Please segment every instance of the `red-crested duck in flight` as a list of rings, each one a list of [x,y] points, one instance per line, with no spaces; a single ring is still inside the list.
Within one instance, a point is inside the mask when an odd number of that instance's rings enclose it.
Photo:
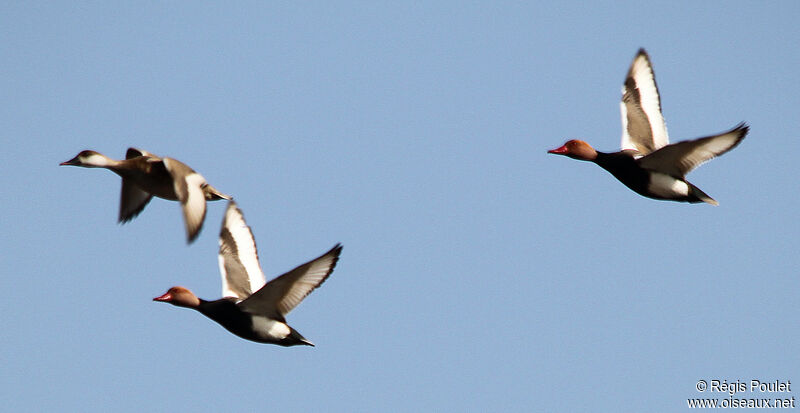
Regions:
[[[743,122],[726,132],[711,136],[669,144],[665,122],[661,110],[660,98],[650,60],[644,49],[640,49],[630,68],[622,88],[621,112],[622,126],[622,150],[614,153],[598,152],[582,140],[570,140],[560,147],[547,152],[595,163],[609,172],[629,188],[643,196],[655,199],[694,203],[706,202],[715,206],[719,203],[685,179],[685,175],[699,165],[732,149],[739,144],[748,132],[749,127]]]
[[[324,254],[266,283],[259,262],[255,241],[250,228],[246,223],[241,210],[230,200],[220,233],[219,266],[222,277],[222,298],[214,301],[199,299],[187,288],[176,286],[154,300],[194,309],[218,323],[235,335],[254,342],[277,344],[283,346],[314,345],[286,323],[285,316],[309,294],[323,283],[333,271],[343,247],[339,243]]]
[[[148,152],[134,148],[128,148],[125,160],[114,160],[92,150],[84,150],[73,158],[60,164],[90,168],[103,168],[113,171],[122,178],[120,209],[118,222],[123,223],[130,221],[140,213],[154,196],[168,200],[179,201],[182,207],[188,243],[194,242],[201,229],[206,215],[206,201],[225,199],[230,201],[231,197],[220,192],[206,182],[205,178],[184,163],[168,157],[162,158]]]

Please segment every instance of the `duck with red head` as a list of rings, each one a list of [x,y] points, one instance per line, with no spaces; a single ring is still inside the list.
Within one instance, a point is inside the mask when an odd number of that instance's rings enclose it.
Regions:
[[[285,346],[314,345],[286,323],[285,316],[308,295],[325,281],[332,272],[343,248],[338,244],[321,256],[302,265],[266,283],[259,262],[254,237],[241,212],[234,202],[230,200],[220,233],[219,266],[222,276],[223,298],[213,301],[202,300],[185,287],[175,286],[153,300],[196,310],[213,320],[232,333],[242,338],[261,343],[269,343]]]
[[[180,286],[176,286],[171,288],[164,294],[153,299],[153,301],[157,301],[166,302],[179,307],[198,308],[202,301],[194,295],[189,289]]]
[[[685,175],[699,165],[732,149],[740,143],[749,131],[749,127],[743,122],[726,132],[702,138],[672,144],[668,144],[668,136],[661,108],[660,99],[650,59],[644,49],[640,49],[631,66],[625,80],[622,91],[621,109],[623,130],[621,151],[609,153],[599,152],[582,140],[569,140],[562,146],[547,152],[595,163],[608,171],[629,188],[643,196],[655,199],[694,203],[704,202],[718,206],[716,201],[685,179]]]
[[[588,161],[594,161],[597,156],[597,151],[584,141],[580,140],[570,140],[560,147],[547,152],[553,154],[558,154],[570,157],[570,158]]]

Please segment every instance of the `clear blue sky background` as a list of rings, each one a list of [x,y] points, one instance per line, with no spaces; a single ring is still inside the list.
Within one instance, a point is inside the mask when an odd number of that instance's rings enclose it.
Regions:
[[[8,411],[376,411],[684,411],[699,379],[800,381],[798,282],[798,193],[800,26],[799,2],[560,2],[528,5],[517,2],[239,2],[233,4],[208,2],[6,2],[0,7],[3,170],[1,207],[3,280],[0,398]],[[282,348],[240,340],[198,313],[150,301],[173,285],[185,285],[209,300],[220,296],[216,240],[225,203],[210,203],[203,233],[194,245],[186,246],[179,205],[156,198],[132,224],[116,225],[120,179],[110,172],[57,166],[86,148],[120,159],[130,145],[184,161],[237,200],[254,232],[268,279],[342,242],[345,250],[333,276],[287,318],[318,347]],[[620,137],[619,102],[622,80],[639,46],[651,54],[672,142],[723,131],[744,120],[753,127],[741,146],[693,172],[689,179],[720,202],[720,207],[661,202],[639,197],[596,166],[546,154],[568,138],[583,137],[600,150],[617,150]]]

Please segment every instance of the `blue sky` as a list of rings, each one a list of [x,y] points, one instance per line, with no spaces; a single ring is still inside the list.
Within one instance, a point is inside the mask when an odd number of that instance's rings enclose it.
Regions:
[[[798,142],[800,3],[786,2],[558,2],[544,5],[519,2],[241,2],[106,2],[4,3],[0,8],[4,171],[0,178],[5,298],[0,303],[5,334],[0,343],[0,397],[9,411],[250,411],[267,409],[275,411],[684,411],[698,380],[800,380],[798,282]],[[155,199],[133,223],[116,225],[120,179],[110,172],[57,166],[86,148],[120,159],[129,145],[182,160],[203,174],[217,189],[235,196],[254,232],[268,280],[342,242],[342,258],[330,279],[287,317],[290,324],[318,346],[286,348],[243,341],[195,312],[150,301],[173,285],[184,285],[208,300],[220,297],[216,239],[226,204],[211,202],[203,232],[196,243],[187,247],[178,204]],[[720,207],[661,202],[639,197],[596,166],[545,153],[570,138],[584,138],[601,151],[617,150],[620,138],[619,99],[622,80],[638,48],[645,47],[652,58],[672,142],[720,132],[746,120],[752,131],[739,147],[693,172],[688,179],[720,202]]]

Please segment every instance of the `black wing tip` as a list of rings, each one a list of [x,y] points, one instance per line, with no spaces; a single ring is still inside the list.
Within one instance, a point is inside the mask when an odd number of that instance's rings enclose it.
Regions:
[[[634,59],[634,61],[641,57],[643,57],[650,66],[652,66],[651,60],[648,53],[647,52],[644,47],[640,47],[638,50]]]
[[[126,152],[126,159],[130,159],[135,158],[141,156],[143,156],[145,152],[137,148],[131,147],[129,147]]]
[[[187,244],[192,244],[196,239],[199,235],[203,228],[205,219],[206,217],[207,209],[204,207],[202,215],[196,228],[193,229],[189,227],[189,224],[187,220],[185,214],[183,218],[185,222],[187,237]]]
[[[658,96],[659,106],[659,111],[661,106],[660,97],[653,67],[651,60],[648,54],[644,48],[640,48],[632,61],[631,65],[626,76],[625,85],[630,88],[636,87],[635,81],[632,77],[634,68],[636,62],[640,57],[644,58],[653,79]]]
[[[322,257],[329,256],[329,255],[333,256],[333,263],[332,263],[330,272],[333,272],[333,270],[337,263],[338,263],[339,257],[343,248],[343,247],[341,243],[337,243],[329,251],[322,255]]]
[[[121,210],[118,219],[118,224],[124,224],[132,220],[141,214],[152,198],[151,197],[138,208],[128,212],[127,216]]]
[[[731,129],[731,132],[739,131],[742,133],[742,137],[748,133],[750,129],[750,126],[745,122],[747,121],[742,121],[739,123]]]
[[[332,256],[332,262],[328,272],[323,279],[317,286],[321,285],[334,271],[335,268],[338,263],[339,258],[343,247],[341,243],[337,243],[333,248],[324,254],[320,258],[328,256]]]
[[[742,121],[731,129],[731,130],[725,133],[737,133],[736,141],[728,150],[732,149],[738,145],[746,136],[749,133],[750,127],[745,121]]]
[[[223,216],[223,221],[220,236],[223,231],[227,229],[228,221],[227,223],[228,217],[228,212],[232,210],[239,214],[245,223],[245,225],[249,227],[244,216],[243,211],[239,208],[237,203],[233,199],[229,199],[227,207],[224,215]]]
[[[187,244],[192,244],[198,237],[201,231],[199,230],[202,228],[198,228],[198,230],[193,233],[187,233]]]
[[[204,220],[205,216],[204,216],[197,228],[196,228],[192,231],[191,229],[187,228],[187,244],[192,244],[199,236],[203,227]]]

